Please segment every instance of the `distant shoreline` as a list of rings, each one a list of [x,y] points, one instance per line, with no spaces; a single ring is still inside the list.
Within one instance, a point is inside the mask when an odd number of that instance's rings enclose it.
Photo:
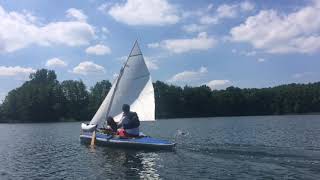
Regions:
[[[240,88],[231,86],[222,90],[210,89],[207,85],[195,86],[186,86],[182,87],[159,81],[153,82],[155,105],[155,115],[157,119],[186,118],[209,117],[257,116],[272,115],[291,115],[320,114],[320,82],[301,84],[294,83],[267,88]],[[66,80],[59,82],[55,73],[53,70],[41,69],[30,75],[30,80],[26,81],[19,87],[10,91],[3,102],[0,106],[0,122],[9,123],[63,122],[68,122],[89,121],[93,117],[108,93],[112,85],[109,81],[105,80],[98,82],[92,87],[88,89],[81,80]]]
[[[202,117],[189,117],[173,118],[165,118],[155,119],[158,120],[165,120],[167,121],[177,119],[189,119],[193,118],[197,119],[197,118],[201,119],[202,118],[220,118],[237,117],[260,117],[269,116],[267,117],[274,116],[301,116],[316,115],[320,115],[320,112],[316,112],[318,113],[309,113],[293,114],[282,114],[276,115],[278,114],[268,115],[246,115],[240,116],[242,115],[238,116],[218,116]]]
[[[190,117],[172,118],[161,118],[155,120],[159,121],[167,121],[181,119],[193,119],[212,118],[220,118],[245,117],[259,117],[282,116],[301,116],[316,115],[320,115],[320,112],[315,112],[317,113],[308,113],[294,114],[290,114],[272,115],[252,115],[234,116],[220,116],[202,117]],[[46,124],[55,123],[63,123],[84,122],[88,122],[91,120],[86,121],[76,120],[72,121],[56,121],[38,122],[0,122],[0,124],[25,124],[42,123],[48,123]],[[145,122],[153,122],[151,121],[142,121]]]

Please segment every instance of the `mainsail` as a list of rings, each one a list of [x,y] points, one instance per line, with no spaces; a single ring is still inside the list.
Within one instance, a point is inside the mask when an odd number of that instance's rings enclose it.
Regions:
[[[122,104],[128,104],[131,106],[131,110],[137,113],[139,117],[140,121],[150,121],[155,120],[155,108],[154,91],[151,77],[145,62],[137,41],[136,41],[126,62],[124,66],[121,70],[119,75],[115,82],[112,86],[109,92],[96,113],[90,122],[91,125],[98,125],[98,127],[101,127],[106,119],[106,116],[110,116],[114,117],[115,121],[119,121],[122,115]]]

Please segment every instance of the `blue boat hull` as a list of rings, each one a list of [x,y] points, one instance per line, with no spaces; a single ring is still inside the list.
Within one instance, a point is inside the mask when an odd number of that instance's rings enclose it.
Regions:
[[[124,138],[126,139],[115,137],[114,136],[110,135],[98,133],[96,135],[96,139],[95,144],[103,146],[116,147],[130,149],[146,149],[161,150],[165,149],[166,150],[171,150],[174,148],[175,144],[170,142],[166,140],[163,140],[150,137],[129,138]],[[80,135],[80,140],[81,142],[86,144],[90,144],[92,136],[92,133],[84,133]]]

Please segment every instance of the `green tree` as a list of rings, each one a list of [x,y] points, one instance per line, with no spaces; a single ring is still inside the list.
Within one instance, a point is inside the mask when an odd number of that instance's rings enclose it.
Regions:
[[[104,81],[97,82],[91,89],[90,87],[89,102],[88,108],[89,112],[89,117],[93,117],[93,116],[98,109],[101,104],[105,98],[109,91],[111,87],[112,86],[110,82],[106,80],[102,80]]]
[[[3,111],[3,115],[6,119],[14,121],[25,122],[29,122],[31,121],[36,122],[57,121],[61,116],[63,112],[63,108],[64,100],[59,82],[57,81],[55,72],[45,69],[41,69],[30,75],[30,80],[25,82],[22,86],[13,90],[9,92],[4,101],[2,107]]]
[[[61,85],[62,91],[66,100],[66,112],[67,110],[65,117],[70,120],[89,120],[88,108],[89,100],[89,94],[84,83],[81,81],[70,80],[66,80],[61,83]]]
[[[210,88],[206,86],[194,87],[185,86],[183,90],[183,100],[184,98],[183,105],[184,109],[183,112],[185,117],[206,117],[210,116],[212,109],[211,102],[210,102],[212,94]]]

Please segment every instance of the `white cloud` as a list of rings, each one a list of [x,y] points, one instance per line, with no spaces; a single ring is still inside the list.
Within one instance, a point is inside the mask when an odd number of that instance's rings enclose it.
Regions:
[[[171,83],[182,82],[188,83],[189,82],[193,81],[198,80],[206,74],[207,74],[208,71],[206,67],[201,67],[199,70],[195,71],[184,71],[174,75],[168,80],[167,81]]]
[[[98,7],[98,10],[102,12],[102,13],[106,13],[108,10],[112,5],[112,3],[111,2],[107,2],[102,4]]]
[[[214,7],[213,4],[210,4],[204,8],[195,9],[195,10],[182,11],[181,14],[182,14],[181,17],[182,18],[184,19],[189,18],[199,17],[204,15],[210,12],[213,8]]]
[[[292,76],[294,78],[300,78],[304,76],[305,75],[301,73],[297,73]]]
[[[100,44],[96,44],[98,45],[88,47],[86,50],[87,55],[88,54],[101,55],[109,54],[111,53],[111,49],[107,46]]]
[[[0,52],[4,53],[13,52],[20,49],[24,48],[33,44],[43,46],[48,46],[60,44],[70,46],[74,46],[85,45],[89,43],[89,41],[95,37],[95,32],[94,27],[86,22],[76,20],[66,21],[57,21],[42,25],[41,26],[39,22],[35,22],[37,18],[32,16],[28,13],[23,12],[21,13],[13,11],[9,12],[5,11],[0,5]]]
[[[182,31],[183,29],[184,31],[189,33],[200,32],[204,31],[207,27],[203,25],[195,24],[188,24],[190,25],[185,25],[182,27]]]
[[[122,63],[125,63],[128,57],[129,56],[123,56],[115,58]]]
[[[67,46],[72,46],[87,45],[91,39],[95,36],[94,28],[90,25],[84,22],[74,21],[71,21],[67,22],[59,22],[51,23],[41,28],[40,29],[40,33],[43,37],[37,41],[41,45],[62,44],[69,45]]]
[[[249,51],[244,53],[246,54],[244,55],[249,56],[254,56],[258,53],[255,51]]]
[[[105,68],[101,66],[90,61],[83,61],[85,62],[81,62],[78,66],[74,67],[72,72],[76,74],[87,75],[94,74],[98,74],[105,73]]]
[[[211,15],[208,11],[207,13],[203,13],[200,17],[200,23],[203,24],[209,25],[210,24],[218,24],[222,19],[229,18],[234,18],[238,17],[240,13],[248,12],[254,10],[255,7],[254,4],[248,1],[242,1],[244,2],[233,4],[223,4],[217,7],[217,8],[213,15]]]
[[[78,9],[72,8],[71,8],[66,11],[67,15],[67,17],[71,18],[72,19],[80,21],[85,21],[87,20],[87,16],[82,12],[83,11]]]
[[[52,58],[48,60],[47,61],[45,66],[48,67],[54,67],[52,68],[57,67],[66,67],[68,64],[64,61],[58,58],[54,57],[55,58]]]
[[[237,15],[238,11],[237,10],[238,6],[237,5],[233,5],[224,4],[220,5],[217,9],[217,17],[220,18],[233,18]]]
[[[293,76],[292,77],[296,79],[298,79],[308,76],[316,74],[313,72],[302,72],[300,73],[293,74]]]
[[[102,27],[101,30],[102,32],[109,35],[110,34],[110,30],[106,27]]]
[[[257,61],[261,63],[261,62],[265,62],[266,60],[263,58],[259,58]]]
[[[205,84],[213,90],[216,89],[223,89],[230,85],[231,81],[229,80],[213,80],[207,83]]]
[[[155,70],[159,69],[158,62],[157,60],[152,57],[145,56],[145,62],[149,70]]]
[[[177,9],[166,0],[127,0],[127,2],[123,4],[115,4],[109,9],[108,14],[112,16],[115,20],[129,25],[148,25],[161,26],[169,24],[174,24],[178,22],[180,18],[177,13]]]
[[[219,18],[217,17],[211,16],[209,15],[205,15],[200,18],[200,23],[203,24],[217,24],[219,20]]]
[[[232,49],[231,51],[233,54],[237,54],[236,53],[243,56],[248,56],[249,57],[256,56],[257,55],[257,51],[253,50],[248,51],[244,50],[240,50],[242,51],[236,49]],[[227,40],[230,41],[230,39]]]
[[[240,3],[240,8],[244,11],[251,11],[255,9],[255,5],[252,3],[248,1],[243,1],[245,2]]]
[[[111,76],[113,76],[113,80],[114,79],[118,78],[119,74],[117,73],[115,73]]]
[[[111,35],[110,30],[106,27],[101,27],[100,38],[101,39],[107,39],[108,36]]]
[[[240,51],[239,53],[240,55],[249,56],[254,56],[258,53],[255,51]]]
[[[4,101],[6,96],[7,96],[8,93],[6,92],[0,92],[0,103],[4,103],[2,102]]]
[[[197,37],[189,39],[172,39],[164,40],[159,43],[152,43],[147,46],[152,47],[160,47],[174,53],[182,53],[195,50],[207,50],[215,46],[217,42],[213,37],[208,37],[207,33],[205,32],[200,32]]]
[[[159,68],[158,64],[154,61],[147,61],[146,59],[146,64],[149,70],[155,70],[159,69]]]
[[[209,10],[213,9],[214,5],[212,3],[208,4],[208,5],[206,9],[207,11],[211,11]]]
[[[7,77],[20,77],[24,78],[28,77],[30,73],[32,73],[36,72],[36,70],[32,68],[26,68],[18,66],[0,66],[0,76]]]
[[[320,17],[320,6],[312,4],[292,13],[287,14],[280,13],[274,10],[262,10],[257,15],[247,18],[244,23],[231,29],[230,33],[233,41],[250,43],[254,47],[258,49],[262,49],[270,53],[314,53],[320,51],[320,18],[314,18],[316,17]]]
[[[160,44],[158,43],[149,43],[147,46],[150,48],[156,48],[160,47]]]

